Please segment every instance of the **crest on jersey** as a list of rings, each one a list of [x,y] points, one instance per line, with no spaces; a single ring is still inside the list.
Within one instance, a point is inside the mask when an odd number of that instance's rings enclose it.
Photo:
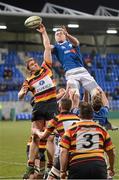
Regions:
[[[69,47],[72,47],[72,44],[69,44]]]
[[[39,85],[43,85],[45,82],[46,81],[42,80],[39,82]]]

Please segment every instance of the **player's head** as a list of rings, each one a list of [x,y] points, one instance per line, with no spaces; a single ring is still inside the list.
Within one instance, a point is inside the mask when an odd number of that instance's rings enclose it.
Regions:
[[[99,111],[102,106],[103,106],[102,97],[100,94],[95,95],[92,99],[92,104],[94,111]]]
[[[61,101],[59,103],[59,108],[60,112],[65,111],[69,112],[72,106],[72,101],[71,100],[67,98],[65,98],[61,99]]]
[[[55,38],[56,42],[61,43],[65,41],[66,39],[66,37],[62,28],[59,28],[55,33]]]
[[[40,67],[37,62],[34,58],[29,58],[26,63],[26,66],[28,70],[32,73],[33,73],[40,69]]]
[[[82,101],[82,103],[81,101],[79,106],[80,108],[80,118],[83,119],[92,119],[93,117],[93,109],[91,104],[87,102]]]

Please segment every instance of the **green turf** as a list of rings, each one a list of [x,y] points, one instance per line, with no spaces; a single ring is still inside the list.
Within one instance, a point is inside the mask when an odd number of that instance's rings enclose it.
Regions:
[[[14,176],[15,177],[22,177],[23,174],[26,166],[26,154],[25,152],[26,148],[26,144],[30,134],[30,128],[31,122],[29,121],[21,121],[19,122],[0,122],[0,178],[6,178],[11,177],[12,180]],[[109,132],[112,137],[113,143],[115,144],[116,148],[116,162],[115,166],[116,168],[116,172],[115,179],[119,179],[119,136],[119,131],[109,131]],[[112,120],[111,122],[115,125],[119,126],[119,120]]]
[[[30,134],[30,127],[31,121],[27,122],[23,121],[25,122],[1,122],[0,125],[0,177],[21,177],[24,172],[25,168],[26,158],[25,150],[27,141]]]

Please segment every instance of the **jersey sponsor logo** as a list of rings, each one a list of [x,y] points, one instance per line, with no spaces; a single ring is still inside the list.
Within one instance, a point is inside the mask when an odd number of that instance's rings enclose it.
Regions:
[[[39,93],[49,89],[53,87],[54,87],[53,81],[52,80],[49,76],[45,76],[43,79],[34,83],[33,86],[35,89],[36,93]]]
[[[52,85],[48,84],[40,88],[38,88],[36,92],[38,93],[39,92],[45,91],[46,90],[52,87],[50,86]]]

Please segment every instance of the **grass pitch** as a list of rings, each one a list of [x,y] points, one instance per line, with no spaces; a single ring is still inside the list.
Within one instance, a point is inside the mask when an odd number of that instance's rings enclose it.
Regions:
[[[0,122],[0,179],[22,179],[22,175],[23,175],[26,168],[26,160],[27,162],[26,155],[26,147],[27,141],[30,135],[30,131],[31,123],[30,121],[22,121],[14,122],[8,121],[10,122]],[[112,138],[113,142],[116,147],[116,165],[115,163],[116,174],[114,178],[115,179],[119,179],[119,130],[117,131],[109,131],[110,134]],[[119,128],[119,120],[111,120],[112,124],[118,126]]]

